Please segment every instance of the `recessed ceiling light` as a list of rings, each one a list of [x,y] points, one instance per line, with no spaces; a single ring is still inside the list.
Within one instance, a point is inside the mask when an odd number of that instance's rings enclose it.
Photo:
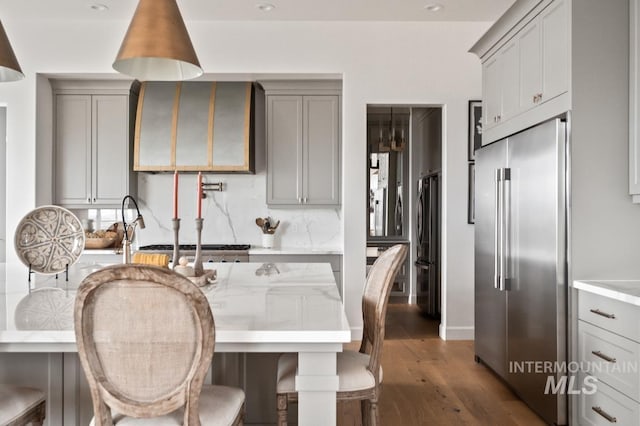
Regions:
[[[104,4],[94,3],[96,4],[91,4],[90,7],[93,10],[101,12],[104,11],[108,10],[110,8],[106,5]]]
[[[443,9],[445,7],[441,4],[437,4],[436,3],[432,4],[428,4],[424,6],[424,9],[431,12],[437,12]]]
[[[270,3],[260,3],[256,5],[256,6],[259,10],[267,12],[272,11],[276,6]]]

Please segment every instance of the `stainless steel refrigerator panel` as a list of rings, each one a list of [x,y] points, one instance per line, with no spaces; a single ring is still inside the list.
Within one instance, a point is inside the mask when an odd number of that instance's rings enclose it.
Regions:
[[[495,287],[496,244],[498,190],[495,180],[497,171],[504,167],[506,162],[506,141],[501,141],[487,146],[476,152],[475,221],[475,355],[499,375],[506,378],[507,367],[506,348],[506,292]]]
[[[544,392],[548,377],[554,373],[524,370],[516,368],[534,360],[539,367],[548,361],[555,365],[556,361],[564,359],[566,336],[566,283],[563,258],[566,251],[565,242],[565,198],[564,125],[558,119],[535,127],[508,139],[507,175],[511,178],[505,181],[505,204],[506,242],[505,246],[507,297],[507,355],[509,362],[508,382],[527,404],[550,424],[565,424],[563,403],[558,401],[559,396]]]

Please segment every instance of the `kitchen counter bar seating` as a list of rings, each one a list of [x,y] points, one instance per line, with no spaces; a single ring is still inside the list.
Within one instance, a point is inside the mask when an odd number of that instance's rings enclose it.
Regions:
[[[385,331],[385,317],[390,291],[395,278],[407,254],[407,245],[398,244],[385,251],[374,263],[366,281],[362,302],[364,325],[362,342],[358,352],[346,350],[337,354],[337,372],[339,379],[339,389],[337,393],[337,400],[361,400],[363,424],[372,425],[380,425],[377,405],[382,377],[382,372],[380,364]],[[284,354],[278,359],[277,380],[277,398],[278,426],[287,426],[288,403],[297,401],[297,393],[295,387],[297,360],[295,354]]]
[[[189,280],[168,269],[154,266],[130,265],[115,265],[99,270],[86,277],[79,288],[75,306],[75,330],[79,357],[90,387],[96,426],[126,424],[183,425],[242,425],[244,410],[244,393],[241,389],[222,386],[202,385],[213,356],[215,340],[215,326],[209,303],[200,289]]]

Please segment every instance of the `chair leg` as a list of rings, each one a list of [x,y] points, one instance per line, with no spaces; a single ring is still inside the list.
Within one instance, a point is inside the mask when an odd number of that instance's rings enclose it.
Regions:
[[[369,426],[371,422],[370,419],[370,407],[369,400],[361,400],[360,403],[361,410],[362,426]]]
[[[370,404],[370,413],[371,420],[370,418],[371,424],[373,426],[378,426],[380,423],[378,406],[377,401],[371,401]]]
[[[361,401],[361,405],[362,423],[363,426],[378,426],[380,423],[377,401],[371,400],[366,399]]]
[[[288,398],[286,394],[277,394],[277,407],[278,421],[277,426],[287,426],[288,416]]]

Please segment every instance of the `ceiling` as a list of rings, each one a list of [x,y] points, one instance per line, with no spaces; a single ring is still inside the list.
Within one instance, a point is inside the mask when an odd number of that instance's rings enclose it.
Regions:
[[[241,21],[262,20],[271,21],[411,21],[494,21],[513,4],[515,0],[325,0],[321,2],[313,0],[177,0],[185,21],[199,21],[218,20]],[[0,0],[0,18],[4,21],[37,20],[130,20],[137,3],[137,0]],[[440,11],[433,12],[426,10],[425,5],[438,4],[444,6]],[[262,3],[270,3],[276,7],[270,11],[262,11],[257,6]],[[103,11],[94,10],[91,5],[103,4],[109,8]]]

